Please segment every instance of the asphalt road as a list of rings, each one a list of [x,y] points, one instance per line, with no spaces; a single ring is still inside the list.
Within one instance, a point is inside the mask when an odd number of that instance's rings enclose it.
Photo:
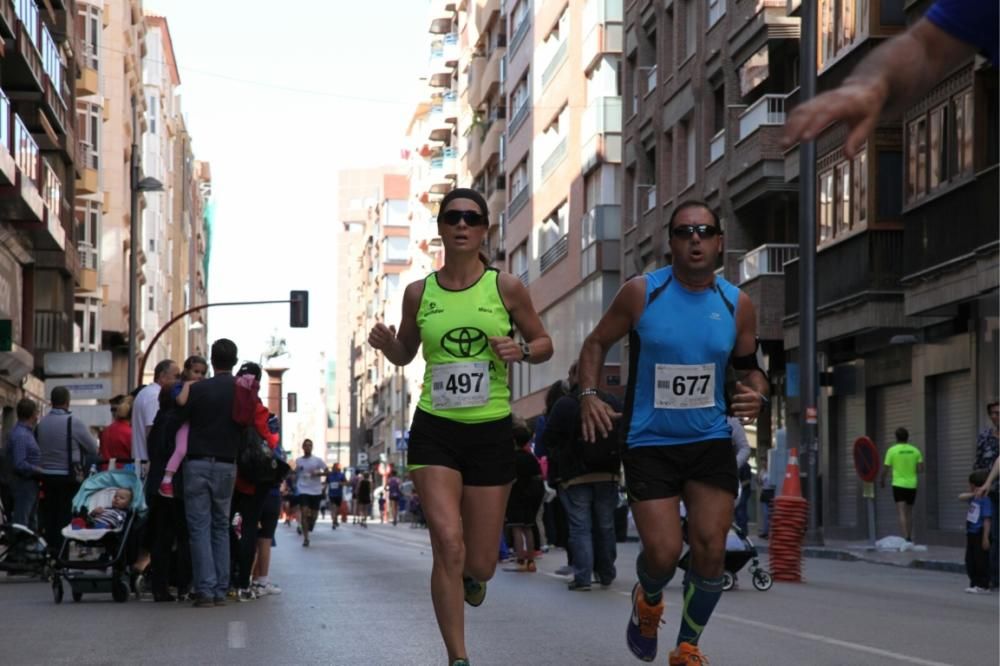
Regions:
[[[301,547],[293,529],[280,525],[271,575],[285,593],[248,603],[208,609],[145,601],[116,604],[108,596],[85,596],[82,602],[54,605],[49,585],[0,577],[0,664],[327,664],[430,665],[447,663],[429,599],[430,552],[426,530],[375,525],[366,530],[348,525],[334,532],[322,522],[308,550]],[[744,571],[740,589],[725,593],[701,642],[712,664],[838,666],[860,664],[982,665],[998,663],[997,633],[1000,620],[997,595],[964,595],[965,576],[853,562],[806,560],[806,584],[777,584],[768,592],[754,591]],[[467,642],[475,666],[537,664],[638,664],[624,645],[636,544],[619,544],[619,578],[610,589],[571,593],[553,571],[564,562],[564,553],[555,550],[540,560],[536,575],[498,571],[483,607],[467,610]],[[677,582],[668,589],[659,663],[664,663],[677,631],[680,602]]]

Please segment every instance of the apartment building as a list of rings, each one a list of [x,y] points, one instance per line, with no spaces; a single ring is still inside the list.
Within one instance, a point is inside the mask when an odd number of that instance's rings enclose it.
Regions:
[[[72,213],[79,156],[76,129],[73,122],[81,50],[76,25],[76,2],[65,0],[38,4],[33,0],[0,3],[0,33],[7,44],[0,62],[0,216],[0,366],[0,389],[5,425],[12,425],[14,403],[25,394],[43,400],[44,388],[40,380],[44,353],[51,351],[70,351],[73,344],[73,302],[81,278]]]
[[[622,3],[605,0],[568,3],[552,0],[520,0],[501,3],[501,19],[507,35],[502,78],[508,118],[501,150],[507,200],[502,231],[505,267],[526,284],[548,332],[557,342],[552,360],[542,365],[516,364],[512,370],[512,390],[515,412],[526,417],[543,412],[545,391],[555,381],[564,379],[583,342],[613,298],[621,282],[620,241],[622,218],[622,129],[620,67],[623,40]],[[600,381],[613,391],[621,386],[620,351],[617,347],[609,353]]]
[[[852,442],[867,433],[884,451],[898,426],[906,427],[929,460],[918,516],[918,538],[950,543],[960,539],[961,520],[949,499],[971,467],[977,427],[983,421],[986,397],[996,393],[996,201],[984,192],[996,192],[996,70],[972,59],[902,119],[878,126],[859,155],[848,161],[842,152],[844,128],[832,127],[817,140],[817,334],[821,381],[820,420],[823,529],[830,535],[857,539],[867,534],[861,488],[853,469]],[[723,0],[659,2],[636,0],[625,5],[624,88],[625,103],[623,271],[645,271],[670,262],[666,227],[674,205],[688,199],[704,199],[721,214],[727,247],[720,271],[755,301],[758,329],[775,393],[770,416],[760,421],[754,435],[761,452],[771,445],[774,430],[786,427],[791,444],[798,444],[798,150],[782,151],[779,143],[785,115],[798,102],[800,2]],[[928,4],[897,1],[819,0],[817,89],[835,88],[864,55],[922,14]],[[891,497],[878,493],[878,535],[890,534],[896,523]],[[959,209],[969,218],[970,233],[946,240],[944,229]],[[991,142],[971,142],[972,131]]]

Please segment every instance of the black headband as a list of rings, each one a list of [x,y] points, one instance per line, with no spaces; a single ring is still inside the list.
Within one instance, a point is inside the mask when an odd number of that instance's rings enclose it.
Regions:
[[[440,216],[446,209],[448,204],[455,199],[466,199],[475,202],[479,207],[481,212],[489,222],[489,214],[487,202],[483,196],[476,190],[469,188],[456,188],[447,193],[442,200],[439,207],[438,220],[440,222]]]

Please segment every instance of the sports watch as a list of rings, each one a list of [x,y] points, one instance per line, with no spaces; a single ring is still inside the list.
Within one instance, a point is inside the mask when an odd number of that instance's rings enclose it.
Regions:
[[[522,341],[518,344],[522,353],[522,361],[526,361],[530,359],[531,353],[530,345],[526,341]]]

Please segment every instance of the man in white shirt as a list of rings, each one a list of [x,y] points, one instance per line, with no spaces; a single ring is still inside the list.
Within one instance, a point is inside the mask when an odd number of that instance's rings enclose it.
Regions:
[[[153,383],[146,386],[138,393],[133,404],[131,421],[132,429],[132,456],[137,468],[145,475],[145,464],[149,462],[147,442],[148,436],[159,408],[159,396],[162,388],[170,388],[179,380],[179,365],[171,360],[163,360],[155,366]]]
[[[295,461],[296,480],[300,511],[300,522],[303,538],[302,546],[306,547],[310,546],[309,534],[314,526],[323,491],[323,484],[328,471],[324,461],[312,455],[313,443],[310,439],[305,439],[302,446],[303,455]]]

